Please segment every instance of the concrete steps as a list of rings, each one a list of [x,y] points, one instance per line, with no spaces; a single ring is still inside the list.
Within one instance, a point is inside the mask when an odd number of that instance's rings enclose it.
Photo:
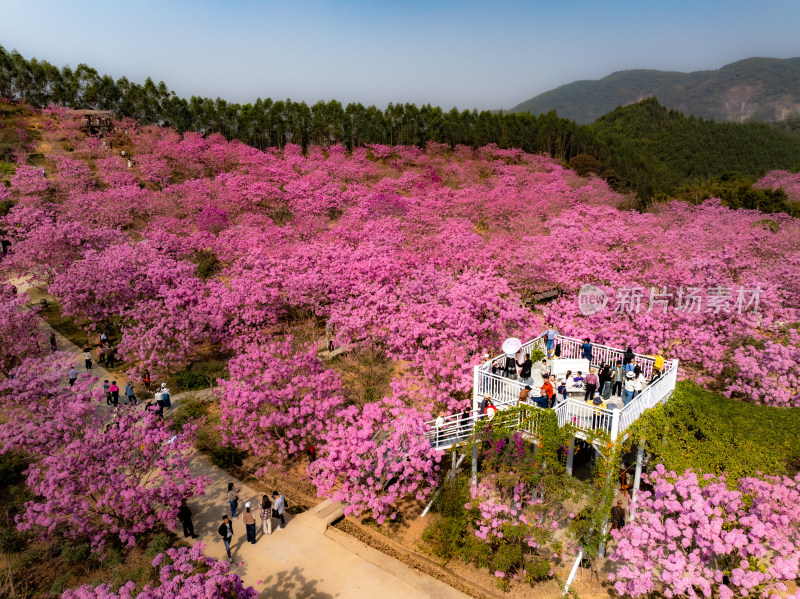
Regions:
[[[330,524],[342,517],[343,517],[345,504],[341,502],[332,502],[327,499],[302,515],[306,525],[319,533],[324,534]]]

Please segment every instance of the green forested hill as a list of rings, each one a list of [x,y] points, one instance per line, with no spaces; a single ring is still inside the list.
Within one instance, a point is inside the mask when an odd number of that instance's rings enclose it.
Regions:
[[[650,70],[629,70],[617,72],[599,80],[576,81],[536,96],[512,108],[510,112],[528,112],[538,114],[556,110],[560,116],[586,125],[617,107],[637,102],[655,95],[663,105],[690,115],[721,121],[743,122],[755,120],[768,121],[780,121],[800,113],[800,59],[749,58],[725,66],[720,69],[687,73]]]
[[[766,123],[721,123],[685,116],[677,111],[665,108],[655,99],[650,99],[631,105],[618,108],[587,127],[594,142],[594,155],[601,160],[608,176],[617,176],[623,184],[649,196],[658,193],[673,194],[682,187],[696,186],[724,176],[731,180],[730,172],[735,172],[743,179],[753,180],[771,169],[785,169],[794,170],[800,167],[800,138],[785,133]]]

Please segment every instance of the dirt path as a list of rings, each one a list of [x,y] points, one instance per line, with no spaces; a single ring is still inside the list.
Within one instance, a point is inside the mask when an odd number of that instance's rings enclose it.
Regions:
[[[273,535],[265,536],[260,529],[257,515],[257,544],[246,542],[246,531],[240,514],[233,522],[232,569],[242,577],[246,585],[251,585],[259,591],[260,597],[274,599],[290,599],[313,598],[317,599],[377,597],[381,599],[420,599],[432,597],[443,599],[467,599],[466,595],[433,578],[414,569],[338,531],[330,536],[314,530],[306,524],[307,514],[287,515],[286,529],[277,531],[278,520],[274,520]],[[260,493],[238,481],[222,470],[214,466],[203,456],[198,455],[191,461],[192,474],[207,476],[211,482],[204,495],[192,498],[188,503],[192,511],[195,531],[199,538],[193,542],[204,542],[206,554],[217,559],[226,559],[224,546],[217,532],[223,514],[230,514],[226,495],[227,483],[232,482],[241,487],[239,512],[243,512],[246,501],[252,501],[254,512],[260,503]],[[56,331],[59,349],[74,354],[76,367],[80,372],[83,367],[82,350]],[[100,383],[106,378],[120,380],[120,376],[113,377],[103,368],[95,364],[91,373],[100,378]],[[42,321],[41,328],[49,333],[54,330]],[[180,401],[181,395],[174,395],[173,406]],[[148,399],[139,397],[140,408]]]

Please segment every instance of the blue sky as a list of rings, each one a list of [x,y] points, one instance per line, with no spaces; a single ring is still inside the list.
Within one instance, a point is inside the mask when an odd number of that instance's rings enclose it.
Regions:
[[[749,56],[800,57],[800,0],[671,0],[627,0],[509,1],[479,2],[471,0],[305,1],[288,2],[232,0],[227,2],[151,0],[105,1],[0,0],[0,45],[60,65],[84,62],[104,73],[141,82],[148,75],[183,96],[199,95],[245,103],[259,97],[314,101],[333,99],[385,106],[390,101],[429,103],[447,108],[509,108],[537,94],[578,79],[596,79],[621,69],[646,68],[681,71],[712,69]]]

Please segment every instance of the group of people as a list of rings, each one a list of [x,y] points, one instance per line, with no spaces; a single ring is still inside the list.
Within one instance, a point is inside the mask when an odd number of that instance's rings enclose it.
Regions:
[[[273,518],[278,519],[280,525],[277,530],[283,530],[285,526],[285,511],[287,507],[287,502],[285,496],[273,490],[271,502],[267,494],[262,495],[258,516],[261,524],[263,536],[272,534],[273,530],[272,526]],[[237,512],[241,488],[235,488],[234,482],[229,482],[227,490],[227,499],[229,503],[231,514],[224,514],[218,532],[223,541],[228,558],[231,559],[231,542],[233,538],[233,526],[232,519],[238,519],[239,515]],[[245,525],[247,542],[256,545],[257,531],[255,514],[256,510],[250,502],[246,502],[241,513],[243,521]],[[186,529],[183,530],[186,536]]]
[[[523,385],[516,404],[535,404],[543,408],[553,408],[558,403],[567,399],[571,393],[582,393],[584,401],[600,409],[611,409],[627,405],[646,388],[649,383],[660,377],[664,367],[664,359],[661,355],[650,356],[653,360],[652,378],[648,381],[631,347],[627,348],[622,357],[614,362],[601,364],[599,368],[591,366],[585,375],[579,371],[574,375],[570,369],[560,378],[550,373],[553,362],[561,357],[561,345],[557,343],[558,331],[550,324],[542,336],[547,356],[535,366],[529,354],[523,354],[521,349],[516,355],[507,354],[491,363],[490,370],[493,374],[520,381]],[[482,388],[481,392],[487,394],[481,403],[479,414],[491,417],[496,408],[491,400],[488,388]],[[580,346],[581,357],[592,364],[595,351],[591,339],[587,337]],[[534,391],[534,374],[541,376],[542,383],[538,389],[538,395]]]

